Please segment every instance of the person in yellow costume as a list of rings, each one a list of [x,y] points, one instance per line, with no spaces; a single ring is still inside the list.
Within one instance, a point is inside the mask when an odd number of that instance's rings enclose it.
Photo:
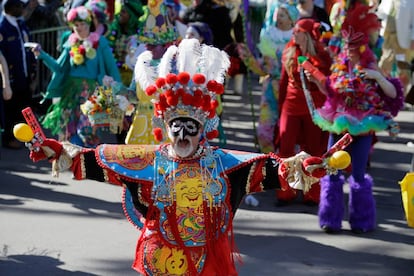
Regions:
[[[136,112],[134,116],[133,121],[125,140],[125,144],[158,144],[152,133],[151,123],[151,119],[153,115],[153,105],[150,101],[154,98],[145,94],[145,89],[154,82],[158,73],[158,68],[160,61],[166,50],[170,46],[177,40],[178,35],[175,28],[167,15],[167,7],[162,0],[150,0],[144,8],[144,14],[140,19],[143,23],[143,27],[140,31],[138,38],[139,43],[145,44],[146,50],[138,56],[137,62],[134,69],[134,78],[131,84],[132,88],[136,89],[137,97],[139,101],[136,108]]]

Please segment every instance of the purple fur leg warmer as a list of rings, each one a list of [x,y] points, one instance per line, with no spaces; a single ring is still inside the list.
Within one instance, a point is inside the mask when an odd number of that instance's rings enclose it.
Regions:
[[[374,230],[376,225],[376,210],[374,197],[372,192],[373,180],[367,173],[364,179],[362,182],[356,182],[352,176],[349,179],[350,190],[349,199],[349,222],[352,230],[356,232],[366,232]]]
[[[344,182],[344,178],[342,175],[339,179],[333,180],[327,175],[320,179],[321,192],[320,196],[319,211],[318,209],[319,223],[321,228],[327,227],[333,231],[340,231],[341,229],[344,212],[343,186]]]

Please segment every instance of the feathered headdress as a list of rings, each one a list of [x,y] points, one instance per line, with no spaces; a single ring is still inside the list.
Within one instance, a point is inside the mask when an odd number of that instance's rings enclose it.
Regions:
[[[376,14],[370,11],[371,7],[367,5],[359,3],[356,3],[355,6],[347,11],[345,19],[342,25],[341,31],[344,42],[344,46],[350,49],[355,49],[360,47],[360,46],[368,44],[369,39],[369,35],[373,32],[379,30],[381,26],[380,22]]]
[[[165,127],[171,120],[182,117],[192,118],[204,126],[204,136],[208,139],[212,139],[218,136],[217,128],[219,121],[216,111],[218,105],[217,96],[224,92],[224,87],[223,85],[225,74],[230,64],[228,56],[225,52],[214,47],[199,43],[198,39],[183,39],[178,47],[174,45],[169,47],[161,60],[158,70],[158,77],[154,84],[148,86],[145,91],[147,95],[155,96],[154,105],[153,130],[155,138],[159,141],[162,141],[164,137]]]

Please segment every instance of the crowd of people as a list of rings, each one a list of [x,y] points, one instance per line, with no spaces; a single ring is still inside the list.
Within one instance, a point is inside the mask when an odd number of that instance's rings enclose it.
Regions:
[[[64,15],[65,23],[70,28],[59,40],[60,57],[51,57],[38,42],[30,40],[30,30],[23,19],[27,0],[3,0],[3,14],[0,24],[0,57],[3,87],[2,112],[3,146],[13,148],[22,146],[12,135],[13,125],[22,121],[20,110],[31,104],[30,98],[35,85],[36,63],[43,62],[53,74],[44,97],[53,101],[40,123],[56,137],[43,142],[55,154],[46,156],[44,150],[31,147],[31,157],[35,162],[47,158],[55,163],[54,170],[71,169],[77,179],[91,179],[123,186],[126,215],[143,233],[139,239],[133,268],[144,275],[174,274],[193,275],[236,275],[232,253],[232,219],[242,199],[268,189],[276,189],[276,204],[281,207],[299,199],[305,204],[318,207],[319,225],[327,233],[340,232],[344,217],[343,184],[349,183],[350,188],[348,221],[353,232],[360,234],[372,231],[376,228],[375,202],[372,191],[374,181],[366,171],[376,137],[374,132],[386,130],[393,136],[398,134],[398,125],[393,119],[403,107],[412,81],[412,63],[414,53],[414,1],[372,1],[356,0],[318,1],[308,0],[288,1],[278,0],[268,1],[266,15],[257,45],[250,45],[246,32],[246,16],[238,1],[195,0],[188,7],[176,0],[158,0],[150,1],[128,0],[109,2],[94,0],[71,2]],[[223,112],[222,98],[228,78],[243,74],[248,69],[260,76],[263,88],[257,133],[261,153],[238,153],[209,146],[209,141],[218,137],[225,141],[219,115]],[[98,114],[89,111],[96,103],[108,99],[134,111],[124,114],[117,130],[119,145],[102,145],[99,135],[100,126],[93,115],[112,113],[118,106],[107,106]],[[346,146],[352,161],[346,166],[334,167],[327,161],[338,142],[347,133],[353,142]]]

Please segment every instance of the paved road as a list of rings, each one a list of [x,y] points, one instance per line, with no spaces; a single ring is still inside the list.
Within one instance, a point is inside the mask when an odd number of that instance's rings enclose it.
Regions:
[[[63,173],[59,179],[53,179],[50,175],[50,165],[46,162],[32,164],[25,149],[16,151],[1,149],[0,170],[0,275],[136,275],[130,267],[139,233],[123,217],[120,203],[121,191],[119,187],[88,181],[79,182],[72,180],[70,173]],[[318,228],[316,207],[305,206],[298,203],[281,208],[274,205],[275,200],[273,191],[256,195],[261,204],[255,208],[242,205],[236,215],[234,224],[236,241],[245,263],[238,269],[241,275],[414,275],[414,229],[407,227],[402,207],[398,182],[410,168],[410,163],[413,151],[406,146],[407,142],[414,141],[414,110],[401,111],[397,119],[401,126],[401,135],[395,139],[389,138],[386,133],[378,133],[379,140],[372,155],[370,173],[374,176],[378,218],[378,229],[374,232],[361,235],[350,233],[348,224],[344,221],[344,230],[341,234],[327,235]],[[228,148],[255,151],[251,108],[249,95],[234,95],[229,91],[225,98],[224,126],[228,137]],[[252,96],[257,116],[258,87],[254,86]]]

